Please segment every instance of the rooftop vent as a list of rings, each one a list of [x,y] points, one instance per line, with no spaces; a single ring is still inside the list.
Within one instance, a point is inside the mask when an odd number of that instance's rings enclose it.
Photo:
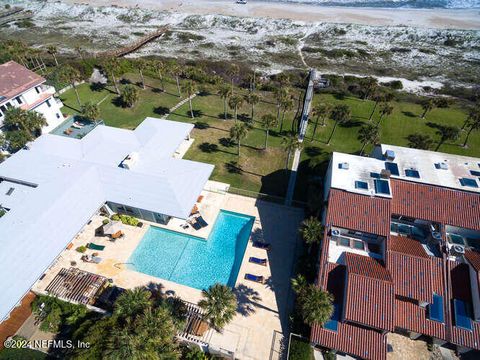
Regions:
[[[348,170],[349,168],[349,164],[348,162],[344,162],[339,164],[339,169],[341,169]]]
[[[7,196],[10,196],[13,192],[15,189],[16,188],[10,187],[8,191],[6,193]]]
[[[441,163],[436,163],[435,166],[437,169],[447,170],[448,168],[448,164],[444,162],[439,162]]]
[[[138,154],[137,152],[133,152],[130,154],[122,161],[121,166],[122,167],[125,169],[131,169],[137,161],[138,159]]]
[[[395,158],[395,152],[392,150],[386,150],[385,154],[384,155],[387,160],[394,160]]]

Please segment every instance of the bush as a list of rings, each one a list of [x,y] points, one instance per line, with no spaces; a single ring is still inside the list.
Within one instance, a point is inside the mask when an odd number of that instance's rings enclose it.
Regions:
[[[291,340],[290,346],[289,359],[287,360],[313,360],[314,358],[313,354],[313,350],[309,343],[294,337],[292,337]]]
[[[391,88],[396,90],[400,90],[403,89],[403,85],[401,81],[399,80],[393,80],[389,82],[382,84],[384,85]]]
[[[133,226],[137,226],[139,224],[139,220],[136,218],[132,216],[121,214],[115,214],[110,218],[114,221],[120,221],[124,224]]]
[[[103,225],[109,224],[108,223],[111,221],[109,219],[105,219],[102,221]]]
[[[78,252],[81,253],[85,253],[87,249],[87,247],[83,245],[76,248],[77,253]]]

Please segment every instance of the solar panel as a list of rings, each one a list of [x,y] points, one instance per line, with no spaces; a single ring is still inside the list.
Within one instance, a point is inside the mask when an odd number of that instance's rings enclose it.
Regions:
[[[368,190],[368,183],[363,181],[355,181],[355,188],[357,189]]]
[[[443,323],[444,321],[443,297],[437,294],[433,294],[433,303],[429,305],[429,318],[432,320],[437,321]]]
[[[465,178],[461,178],[460,181],[461,185],[464,186],[469,187],[478,188],[478,185],[475,179]]]
[[[454,304],[455,320],[455,325],[458,327],[468,330],[472,331],[472,323],[470,315],[469,306],[469,304],[463,301],[456,299],[453,300]]]
[[[420,177],[420,175],[418,171],[413,169],[406,169],[405,171],[405,175],[408,177],[416,178],[419,179]]]
[[[390,162],[385,162],[385,168],[390,171],[391,175],[395,175],[397,176],[399,175],[399,171],[398,166],[396,163]]]
[[[375,179],[374,181],[375,185],[375,191],[376,193],[390,195],[390,190],[388,181],[379,179]]]
[[[338,329],[338,322],[340,318],[340,305],[336,304],[333,304],[334,310],[331,319],[326,322],[325,323],[323,327],[326,329],[333,331],[337,331]]]

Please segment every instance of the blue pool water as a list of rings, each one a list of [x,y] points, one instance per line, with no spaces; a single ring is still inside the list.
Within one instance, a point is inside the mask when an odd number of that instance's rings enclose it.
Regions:
[[[221,210],[207,240],[193,236],[176,232],[153,226],[150,227],[128,261],[130,269],[198,289],[205,289],[216,283],[222,283],[234,287],[254,221],[254,217],[232,212]]]

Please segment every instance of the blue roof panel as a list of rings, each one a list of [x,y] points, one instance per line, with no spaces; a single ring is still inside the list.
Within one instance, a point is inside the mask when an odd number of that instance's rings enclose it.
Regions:
[[[443,323],[444,323],[444,318],[443,297],[437,294],[433,294],[433,303],[429,305],[429,316],[431,320],[437,321]]]
[[[335,331],[335,333],[338,329],[338,322],[340,319],[340,305],[338,304],[333,304],[334,310],[331,319],[326,322],[325,323],[323,327],[328,330]]]

